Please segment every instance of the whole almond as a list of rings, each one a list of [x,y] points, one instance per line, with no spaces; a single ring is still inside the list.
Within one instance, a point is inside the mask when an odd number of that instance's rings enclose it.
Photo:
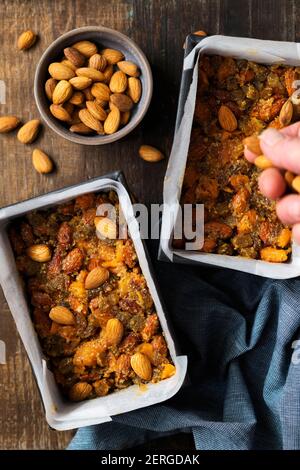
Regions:
[[[87,382],[77,382],[70,388],[69,395],[70,400],[75,402],[82,401],[89,397],[89,396],[92,392],[93,388],[92,385]]]
[[[120,124],[124,126],[129,122],[130,116],[130,111],[125,112],[121,113],[121,115]]]
[[[125,73],[120,70],[120,71],[115,72],[112,76],[109,83],[109,87],[113,94],[114,93],[124,93],[127,88],[127,78]]]
[[[104,337],[106,345],[111,346],[115,346],[119,344],[122,339],[124,332],[124,328],[122,322],[116,318],[113,318],[109,319],[106,325],[104,332]]]
[[[292,119],[293,115],[293,111],[294,111],[292,102],[289,100],[287,100],[282,107],[279,116],[279,120],[283,127],[284,126],[288,126],[290,123]]]
[[[91,92],[91,87],[88,87],[84,89],[83,92],[85,96],[86,101],[93,101],[94,99],[94,97]]]
[[[80,51],[73,47],[68,47],[64,49],[65,58],[66,57],[76,68],[81,67],[85,64],[86,58]]]
[[[105,57],[103,55],[97,54],[93,54],[89,59],[88,65],[92,68],[98,70],[102,72],[104,71],[107,65],[107,61]]]
[[[19,125],[20,121],[16,116],[4,116],[0,117],[0,133],[7,133],[12,131]]]
[[[76,106],[80,105],[84,102],[85,98],[85,97],[84,93],[80,91],[75,91],[69,100],[70,103]]]
[[[109,64],[105,69],[103,72],[103,73],[105,77],[105,83],[109,83],[110,80],[114,72],[113,65]]]
[[[89,78],[94,82],[100,82],[105,80],[105,77],[103,73],[93,68],[87,67],[81,67],[83,68],[78,68],[76,71],[77,76],[83,76]]]
[[[273,167],[273,165],[272,161],[267,158],[266,156],[262,155],[255,157],[254,163],[257,167],[261,169],[265,169]]]
[[[152,368],[151,363],[148,357],[142,353],[138,352],[131,357],[131,366],[135,373],[142,379],[146,381],[150,381],[152,377]]]
[[[72,325],[75,323],[75,319],[73,313],[67,308],[63,306],[54,306],[50,311],[49,316],[51,320],[59,324],[64,325]]]
[[[79,78],[78,76],[71,79],[70,78],[70,83],[75,89],[79,90],[83,90],[90,86],[92,84],[92,80],[90,78],[81,76]]]
[[[262,153],[262,151],[260,147],[260,142],[258,136],[254,135],[247,137],[243,140],[244,145],[248,150],[257,155],[261,155]]]
[[[69,130],[74,133],[85,134],[90,134],[92,131],[92,129],[88,127],[84,124],[81,121],[80,123],[72,125]]]
[[[121,61],[117,63],[118,68],[127,75],[133,77],[138,77],[140,74],[138,67],[136,64],[130,61]]]
[[[53,78],[52,77],[48,79],[45,84],[45,92],[47,96],[47,97],[51,102],[54,90],[58,82]]]
[[[139,156],[144,160],[148,162],[158,162],[165,158],[162,152],[156,148],[152,146],[146,145],[141,145],[139,149]]]
[[[18,49],[21,50],[26,50],[32,47],[36,41],[37,37],[37,36],[33,31],[29,30],[27,30],[20,35],[18,39]]]
[[[85,288],[88,289],[94,289],[100,286],[109,279],[109,275],[110,275],[109,271],[105,268],[101,267],[97,267],[90,271],[86,278],[85,283]]]
[[[224,105],[222,105],[219,109],[218,113],[218,117],[220,125],[223,129],[229,132],[232,132],[237,129],[237,120],[234,114],[230,108]]]
[[[41,124],[39,120],[35,119],[36,120],[30,120],[19,129],[17,136],[18,139],[21,143],[28,144],[32,143],[37,137],[39,131],[40,125]]]
[[[300,176],[295,176],[295,177],[292,182],[292,187],[296,192],[300,193]]]
[[[65,80],[62,80],[57,83],[53,93],[52,100],[54,104],[62,104],[69,100],[71,98],[72,94],[72,86],[69,82]]]
[[[51,64],[50,65],[48,69],[49,73],[52,77],[53,78],[57,80],[69,80],[75,76],[75,74],[73,70],[69,67],[63,64],[56,62]]]
[[[64,109],[68,112],[71,117],[72,120],[72,115],[74,111],[74,105],[69,101],[65,103],[64,102],[63,108],[64,106]]]
[[[140,78],[130,77],[128,80],[128,94],[134,103],[138,103],[140,99],[142,91],[142,87],[141,82],[139,79]]]
[[[116,94],[112,94],[110,97],[111,102],[122,112],[130,111],[131,110],[133,106],[133,102],[131,98],[125,94],[115,93]]]
[[[106,134],[111,134],[115,133],[118,129],[120,125],[120,121],[121,117],[120,112],[118,108],[115,108],[111,110],[106,119],[104,122],[104,130]]]
[[[31,246],[27,249],[27,253],[28,257],[37,262],[46,262],[50,261],[51,257],[51,252],[48,246],[44,244],[37,244]]]
[[[96,83],[92,85],[91,90],[92,95],[98,100],[109,101],[110,95],[110,90],[108,86],[106,84],[102,83]]]
[[[97,119],[101,121],[105,121],[107,114],[105,110],[95,101],[86,101],[86,104],[87,108],[92,115],[93,116]]]
[[[50,106],[50,110],[53,116],[59,120],[65,122],[69,122],[71,121],[71,117],[67,110],[65,109],[60,105],[53,104]]]
[[[97,53],[97,46],[93,43],[89,41],[82,41],[75,43],[72,47],[76,49],[83,55],[88,58]]]
[[[53,164],[51,160],[48,155],[41,150],[39,149],[34,149],[32,155],[32,162],[34,167],[36,171],[42,174],[46,174],[51,172],[53,169]]]
[[[110,102],[104,101],[106,100],[95,99],[96,102],[105,110],[106,110],[109,103]],[[90,101],[94,100],[94,96],[92,94],[92,99]]]
[[[115,222],[109,218],[107,217],[96,217],[94,221],[96,228],[96,232],[98,237],[102,239],[109,239],[113,240],[117,238],[117,227]]]
[[[124,57],[123,53],[119,51],[114,49],[106,48],[101,51],[102,54],[106,59],[108,63],[113,65],[116,64],[124,59]]]
[[[69,60],[67,59],[63,59],[60,63],[63,65],[67,66],[69,68],[75,72],[76,72],[77,67]]]
[[[79,112],[79,116],[82,122],[88,127],[96,131],[96,132],[103,133],[103,129],[102,125],[99,120],[94,117],[89,111],[89,110],[85,108],[86,109],[81,109]]]

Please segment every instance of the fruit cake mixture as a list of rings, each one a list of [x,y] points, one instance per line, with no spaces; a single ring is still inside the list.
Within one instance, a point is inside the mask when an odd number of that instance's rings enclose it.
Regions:
[[[169,377],[175,372],[146,281],[141,271],[132,241],[128,239],[116,240],[116,225],[108,217],[96,217],[96,207],[102,203],[112,203],[118,211],[118,199],[114,192],[97,194],[85,194],[64,205],[42,211],[28,213],[24,219],[16,221],[9,229],[9,235],[15,255],[17,267],[23,278],[32,309],[32,318],[44,352],[49,361],[49,366],[62,390],[73,401],[104,396],[111,392],[136,384],[159,381]],[[100,240],[98,233],[107,237]]]
[[[258,176],[261,170],[248,162],[243,156],[244,148],[243,141],[245,137],[258,134],[267,127],[282,128],[283,124],[279,115],[282,108],[294,91],[291,83],[300,76],[298,69],[279,65],[268,66],[231,58],[203,55],[200,60],[198,88],[191,139],[182,193],[182,204],[203,203],[205,208],[205,241],[201,252],[236,255],[273,262],[284,262],[288,260],[291,250],[291,230],[278,221],[275,210],[275,203],[264,197],[258,189]],[[174,248],[183,248],[184,240],[174,240]],[[297,118],[295,108],[293,119]]]

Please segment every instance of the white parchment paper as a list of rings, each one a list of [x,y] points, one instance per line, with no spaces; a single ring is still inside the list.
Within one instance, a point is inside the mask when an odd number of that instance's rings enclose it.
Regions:
[[[184,71],[193,68],[193,76],[186,102],[184,108],[184,113],[179,126],[174,136],[173,144],[164,183],[164,205],[179,207],[179,203],[186,164],[192,126],[196,98],[198,75],[198,59],[201,54],[216,54],[268,64],[275,63],[281,63],[287,65],[300,65],[300,46],[296,43],[271,41],[243,38],[220,36],[212,36],[204,39],[194,47],[184,61]],[[291,261],[287,263],[271,263],[263,261],[225,255],[203,253],[190,251],[176,250],[176,256],[183,261],[201,263],[233,269],[266,277],[282,279],[295,277],[300,274],[300,247],[293,243]],[[160,248],[170,261],[174,261],[174,252],[170,242],[174,227],[166,211],[163,211]]]
[[[99,179],[32,199],[0,210],[0,257],[1,261],[0,278],[1,285],[33,369],[41,395],[48,424],[53,428],[59,430],[65,430],[111,421],[111,416],[154,404],[166,400],[172,396],[180,389],[185,377],[187,366],[187,356],[176,356],[175,346],[169,330],[165,315],[151,274],[142,242],[140,238],[138,224],[134,216],[132,205],[127,192],[121,183],[108,179]],[[44,208],[65,202],[81,194],[101,190],[105,191],[116,190],[138,256],[141,269],[145,277],[156,308],[172,359],[176,367],[176,374],[172,377],[156,384],[149,384],[142,389],[135,385],[109,395],[80,403],[72,403],[64,399],[55,382],[53,375],[48,369],[35,331],[32,324],[29,311],[6,230],[7,225],[12,219],[32,210]]]

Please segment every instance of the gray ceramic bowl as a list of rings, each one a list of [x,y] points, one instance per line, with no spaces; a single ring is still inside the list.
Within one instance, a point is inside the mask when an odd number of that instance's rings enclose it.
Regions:
[[[72,30],[59,37],[49,46],[43,54],[37,66],[34,84],[34,93],[37,106],[42,118],[48,125],[51,129],[61,136],[69,140],[80,144],[91,145],[102,145],[116,141],[128,134],[140,123],[147,111],[152,97],[153,83],[151,69],[147,59],[139,47],[130,39],[126,36],[114,30],[99,26],[89,26]],[[77,42],[84,40],[90,40],[98,45],[99,49],[106,48],[112,48],[122,51],[126,59],[135,62],[138,66],[141,72],[140,79],[142,83],[142,95],[140,101],[133,107],[131,118],[128,124],[112,135],[106,135],[102,136],[96,135],[86,136],[70,132],[66,126],[55,118],[51,113],[49,109],[50,104],[45,93],[44,86],[46,81],[49,77],[48,68],[50,64],[61,58],[64,48],[68,47]]]

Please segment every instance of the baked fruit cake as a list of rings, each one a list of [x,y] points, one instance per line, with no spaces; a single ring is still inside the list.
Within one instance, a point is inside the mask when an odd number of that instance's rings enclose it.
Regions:
[[[205,217],[204,233],[205,239],[200,252],[235,255],[272,262],[285,262],[289,260],[291,249],[291,230],[277,219],[274,201],[269,200],[260,193],[258,186],[258,175],[267,165],[266,158],[262,156],[257,159],[257,166],[250,163],[244,158],[244,139],[250,136],[257,136],[264,128],[273,127],[279,129],[298,119],[298,108],[294,105],[287,121],[287,106],[294,91],[293,82],[300,77],[300,68],[277,65],[263,65],[243,60],[238,60],[228,57],[202,55],[199,62],[199,77],[193,124],[181,199],[182,204],[204,203]],[[173,239],[173,247],[183,249],[186,241]]]
[[[23,279],[32,313],[32,319],[50,368],[63,392],[73,401],[80,401],[89,398],[104,396],[116,390],[125,388],[133,384],[142,384],[159,381],[172,376],[175,372],[150,292],[140,268],[134,246],[130,238],[117,239],[117,226],[110,218],[96,216],[96,208],[102,203],[113,204],[117,212],[119,206],[117,194],[111,193],[85,194],[66,204],[41,211],[30,212],[23,219],[15,221],[9,228],[9,235],[16,259],[16,265]]]

